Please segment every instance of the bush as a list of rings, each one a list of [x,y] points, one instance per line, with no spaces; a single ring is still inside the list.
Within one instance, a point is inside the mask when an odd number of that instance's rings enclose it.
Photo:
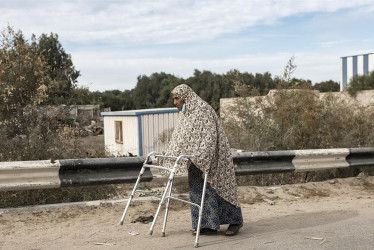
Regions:
[[[300,89],[298,90],[282,90],[272,91],[269,95],[264,98],[257,98],[257,100],[248,98],[238,98],[232,107],[221,114],[222,122],[225,130],[230,142],[231,147],[252,151],[309,149],[374,146],[374,108],[364,108],[346,103],[345,101],[337,98],[332,95],[328,95],[322,101],[318,97],[318,93],[307,89]]]
[[[349,82],[347,90],[351,96],[356,96],[357,92],[357,91],[364,90],[369,90],[374,89],[374,71],[373,71],[368,75],[358,75],[352,78],[353,79]]]
[[[318,90],[320,92],[338,92],[340,89],[340,87],[338,83],[334,81],[330,80],[329,81],[325,81],[318,83],[314,84],[312,88],[314,90]]]
[[[297,85],[293,84],[292,74],[296,68],[293,56],[288,62],[282,77],[278,81],[277,89],[271,90],[267,96],[254,98],[243,97],[237,98],[231,107],[221,112],[222,123],[229,140],[231,147],[249,151],[284,150],[313,149],[374,146],[374,108],[364,108],[357,105],[353,105],[341,98],[328,93],[321,101],[318,91],[312,90],[310,85],[306,82]],[[256,95],[256,89],[248,90],[240,80],[235,80],[235,91],[243,96],[251,96]],[[369,86],[369,79],[374,79],[374,70],[364,83]]]

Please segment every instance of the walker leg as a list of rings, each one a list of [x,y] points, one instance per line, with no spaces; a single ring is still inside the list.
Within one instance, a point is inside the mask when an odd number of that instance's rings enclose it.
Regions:
[[[122,216],[120,220],[120,225],[123,225],[123,222],[127,213],[128,209],[133,198],[137,189],[137,187],[143,174],[145,170],[145,169],[143,166],[140,172],[138,177],[131,194],[129,198],[126,206]]]
[[[198,246],[198,241],[200,233],[201,223],[203,210],[204,204],[205,195],[207,182],[208,175],[209,174],[205,173],[204,180],[203,188],[202,192],[201,203],[199,210],[198,227],[197,225],[196,237],[194,245],[195,248],[199,247]]]
[[[155,215],[150,229],[148,234],[151,235],[153,234],[153,229],[158,216],[165,199],[167,192],[169,189],[173,179],[174,175],[173,171],[170,175],[167,185],[163,194],[160,202],[158,206],[158,208]]]
[[[164,219],[162,231],[161,237],[165,237],[166,226],[168,214],[168,212],[170,204],[170,198],[167,199],[167,204],[166,206]],[[172,179],[171,184],[169,189],[169,193],[168,196],[171,196],[172,193],[173,181]]]

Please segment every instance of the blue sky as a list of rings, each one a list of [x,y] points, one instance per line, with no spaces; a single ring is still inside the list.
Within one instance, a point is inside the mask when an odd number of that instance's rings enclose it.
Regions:
[[[149,75],[155,72],[164,72],[185,78],[193,74],[194,69],[207,70],[220,74],[236,68],[242,72],[259,73],[270,72],[273,76],[281,74],[289,58],[294,55],[297,68],[293,76],[310,80],[314,83],[326,80],[340,81],[340,57],[350,55],[374,52],[374,34],[372,27],[374,23],[374,0],[225,0],[166,0],[120,1],[114,0],[102,1],[88,0],[72,1],[20,0],[6,1],[0,0],[0,27],[3,31],[8,24],[17,30],[21,30],[28,39],[32,34],[39,35],[52,32],[58,34],[64,49],[72,56],[74,64],[81,73],[79,85],[89,87],[90,90],[130,89],[134,87],[139,75]]]

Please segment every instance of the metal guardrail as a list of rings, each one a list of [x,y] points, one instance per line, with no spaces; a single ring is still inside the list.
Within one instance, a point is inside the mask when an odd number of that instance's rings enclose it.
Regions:
[[[56,188],[60,187],[59,170],[60,166],[59,162],[51,163],[51,161],[45,160],[43,161],[32,161],[4,162],[0,162],[0,190],[14,190],[27,189],[50,188]]]
[[[101,158],[79,159],[59,160],[60,165],[59,174],[61,185],[62,187],[73,186],[98,185],[105,184],[132,183],[136,181],[145,159],[142,157],[122,157],[120,158]],[[143,175],[141,181],[145,182],[153,179],[152,174],[148,168]]]
[[[112,184],[121,183],[132,183],[136,181],[140,170],[145,159],[142,157],[132,157],[120,158],[102,158],[80,159],[58,160],[54,162],[45,161],[0,162],[0,190],[17,190],[49,188],[90,185]],[[313,171],[340,168],[374,166],[374,147],[368,148],[315,149],[307,150],[273,151],[253,152],[238,152],[233,155],[233,159],[236,170],[236,175],[246,175],[280,173]],[[140,181],[150,181],[154,178],[148,168]]]
[[[53,162],[47,160],[37,161],[0,162],[0,191],[36,189],[55,188],[63,187],[93,185],[124,183],[131,183],[135,182],[137,178],[144,161],[144,157],[130,157],[128,158],[101,158],[77,159],[57,160]],[[145,182],[154,179],[149,169],[143,175],[141,181]]]

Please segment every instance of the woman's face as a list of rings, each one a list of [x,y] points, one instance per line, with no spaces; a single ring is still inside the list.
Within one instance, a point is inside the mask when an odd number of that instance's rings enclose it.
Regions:
[[[179,111],[181,111],[184,104],[184,100],[183,100],[175,95],[174,94],[172,95],[174,106],[178,108]]]

